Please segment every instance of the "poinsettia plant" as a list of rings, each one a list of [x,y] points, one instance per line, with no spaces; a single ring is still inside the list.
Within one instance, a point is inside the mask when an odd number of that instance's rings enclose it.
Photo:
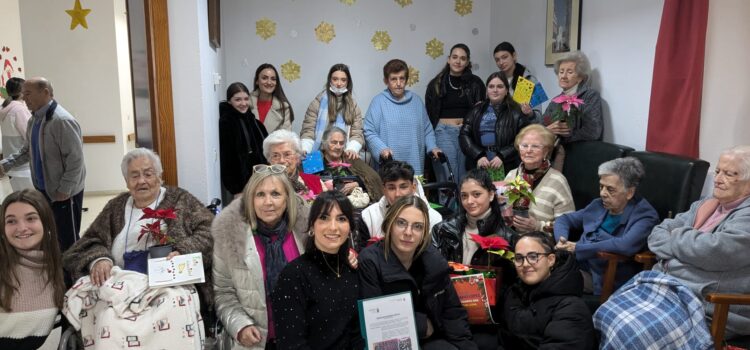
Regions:
[[[576,118],[580,117],[581,111],[580,106],[584,104],[584,101],[576,96],[563,94],[552,99],[553,102],[561,105],[561,109],[555,111],[552,115],[552,122],[559,121],[566,122],[569,126],[575,123]]]
[[[152,209],[147,207],[143,209],[143,214],[139,220],[150,219],[154,219],[152,222],[143,224],[140,234],[137,240],[141,240],[143,236],[150,235],[159,245],[170,244],[174,243],[174,238],[169,236],[166,229],[166,225],[163,221],[167,219],[176,219],[176,211],[174,208],[160,209]]]
[[[521,175],[517,175],[514,180],[506,184],[506,188],[505,193],[508,199],[506,204],[511,206],[516,209],[528,209],[531,203],[535,203],[535,199],[530,184]]]
[[[328,163],[329,169],[331,176],[347,176],[348,174],[348,169],[351,165],[350,163],[333,161]]]
[[[471,239],[478,244],[490,254],[498,255],[509,260],[513,260],[514,254],[509,248],[509,244],[508,241],[501,237],[497,236],[490,236],[484,237],[477,234],[470,234]],[[488,268],[490,264],[491,260],[492,259],[488,259]]]

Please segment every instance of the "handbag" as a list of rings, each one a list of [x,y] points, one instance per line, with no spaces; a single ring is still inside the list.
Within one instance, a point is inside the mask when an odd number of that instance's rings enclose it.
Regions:
[[[362,187],[357,187],[352,190],[351,194],[347,197],[352,204],[356,208],[363,208],[367,207],[370,201],[369,195],[363,191]]]

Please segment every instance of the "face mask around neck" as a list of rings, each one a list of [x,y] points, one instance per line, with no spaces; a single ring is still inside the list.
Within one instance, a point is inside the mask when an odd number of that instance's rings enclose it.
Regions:
[[[338,88],[332,85],[330,85],[329,90],[334,94],[337,96],[340,96],[349,91],[348,90],[346,87]]]

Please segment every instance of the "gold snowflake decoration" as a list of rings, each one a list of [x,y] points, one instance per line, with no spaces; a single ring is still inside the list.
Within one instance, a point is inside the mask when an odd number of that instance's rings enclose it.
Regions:
[[[455,12],[459,14],[460,16],[464,16],[469,14],[472,13],[473,4],[473,0],[455,0]]]
[[[408,74],[409,78],[407,84],[407,86],[411,87],[415,85],[419,82],[419,74],[420,74],[419,70],[412,66],[408,66]]]
[[[381,51],[386,51],[392,41],[390,36],[387,31],[376,31],[371,40],[375,49]]]
[[[434,59],[443,55],[444,51],[444,43],[440,41],[435,38],[432,39],[426,43],[426,54]]]
[[[411,5],[413,1],[411,0],[393,0],[398,4],[399,4],[402,8],[407,6]]]
[[[324,21],[320,21],[322,22],[315,28],[315,33],[317,40],[325,43],[329,43],[335,36],[335,29],[333,24],[328,23]]]
[[[256,22],[256,34],[260,37],[266,40],[271,37],[273,37],[276,33],[276,23],[273,21],[265,17],[264,17]]]
[[[355,0],[340,0],[340,2],[344,4],[352,6],[350,5],[352,5],[357,1]]]
[[[300,78],[300,65],[290,59],[290,60],[285,63],[281,65],[281,72],[282,77],[286,79],[287,81],[292,82]]]

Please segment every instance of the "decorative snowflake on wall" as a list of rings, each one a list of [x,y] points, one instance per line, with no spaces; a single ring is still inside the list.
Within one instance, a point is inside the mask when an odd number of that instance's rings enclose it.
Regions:
[[[473,5],[473,1],[471,0],[455,0],[455,12],[459,14],[460,16],[464,16],[469,14],[472,13]]]
[[[409,78],[407,84],[407,86],[411,87],[415,85],[419,82],[419,77],[420,71],[414,67],[412,66],[408,66]]]
[[[386,51],[392,41],[390,36],[387,31],[376,31],[371,40],[372,43],[375,49],[381,51]]]
[[[411,0],[393,0],[398,4],[399,4],[402,8],[408,6],[412,4],[414,2]]]
[[[282,77],[286,79],[287,81],[292,82],[300,78],[300,71],[301,73],[300,65],[290,59],[290,60],[285,63],[281,65],[281,73]]]
[[[339,0],[340,2],[344,4],[352,6],[350,5],[352,5],[357,1],[355,0]]]
[[[440,41],[435,38],[432,39],[426,43],[426,54],[434,59],[443,55],[444,51],[444,43]]]
[[[325,43],[329,43],[335,36],[335,29],[333,24],[328,23],[324,21],[320,21],[322,22],[315,28],[315,33],[317,40]]]
[[[276,23],[273,21],[265,17],[264,17],[256,22],[256,34],[260,37],[266,40],[272,37],[276,34]]]

